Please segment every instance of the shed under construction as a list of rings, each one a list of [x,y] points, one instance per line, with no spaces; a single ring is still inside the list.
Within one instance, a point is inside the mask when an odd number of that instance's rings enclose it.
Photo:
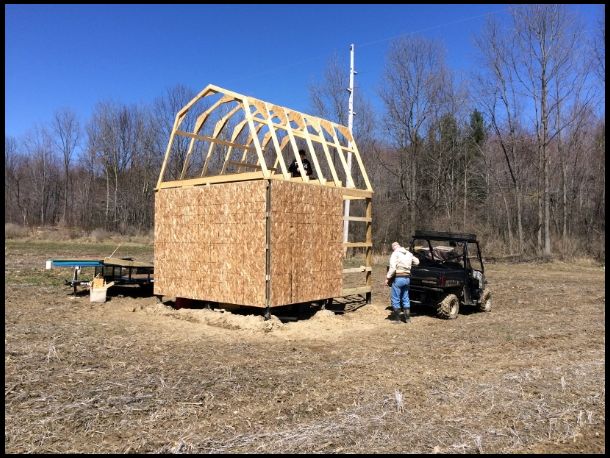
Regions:
[[[360,294],[370,302],[372,246],[372,189],[356,144],[350,131],[344,126],[214,86],[210,84],[177,113],[157,185],[155,203],[155,294],[215,302],[262,307],[271,307]],[[366,226],[360,232],[365,241],[343,243],[343,223],[345,219]],[[347,269],[342,268],[346,248],[361,248],[365,251],[362,266]],[[346,199],[362,199],[361,215],[344,217],[343,206]],[[314,176],[307,176],[298,152],[305,149],[313,167]],[[347,275],[361,275],[360,285],[345,289]],[[294,177],[288,170],[288,163],[297,160],[300,176]],[[350,153],[355,158],[354,171],[348,166]]]

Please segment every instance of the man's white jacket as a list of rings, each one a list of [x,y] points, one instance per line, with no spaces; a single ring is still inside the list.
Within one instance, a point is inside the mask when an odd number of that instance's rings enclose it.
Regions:
[[[395,274],[410,275],[411,271],[411,265],[419,265],[419,259],[412,255],[405,247],[400,247],[391,254],[390,261],[389,269],[387,273],[387,278],[390,279]]]

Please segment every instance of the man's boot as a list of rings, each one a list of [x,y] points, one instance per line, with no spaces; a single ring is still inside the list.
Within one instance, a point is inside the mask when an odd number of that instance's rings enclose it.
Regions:
[[[401,319],[400,318],[400,309],[393,309],[392,312],[392,314],[390,318],[393,323],[396,324],[400,323]]]
[[[406,323],[409,323],[410,321],[410,308],[404,308],[403,311],[403,315],[404,319],[402,320]]]

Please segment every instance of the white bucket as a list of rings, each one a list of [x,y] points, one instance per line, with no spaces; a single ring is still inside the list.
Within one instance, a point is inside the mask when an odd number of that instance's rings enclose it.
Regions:
[[[90,291],[90,302],[101,303],[106,303],[107,289],[106,287],[101,287],[103,288],[91,288]]]

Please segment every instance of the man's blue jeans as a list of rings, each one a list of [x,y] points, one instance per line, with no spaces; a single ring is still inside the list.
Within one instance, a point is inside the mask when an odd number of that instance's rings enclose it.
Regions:
[[[392,309],[398,311],[402,302],[404,309],[410,309],[409,293],[408,295],[410,281],[410,277],[405,277],[397,276],[394,280],[391,290],[391,303]]]

